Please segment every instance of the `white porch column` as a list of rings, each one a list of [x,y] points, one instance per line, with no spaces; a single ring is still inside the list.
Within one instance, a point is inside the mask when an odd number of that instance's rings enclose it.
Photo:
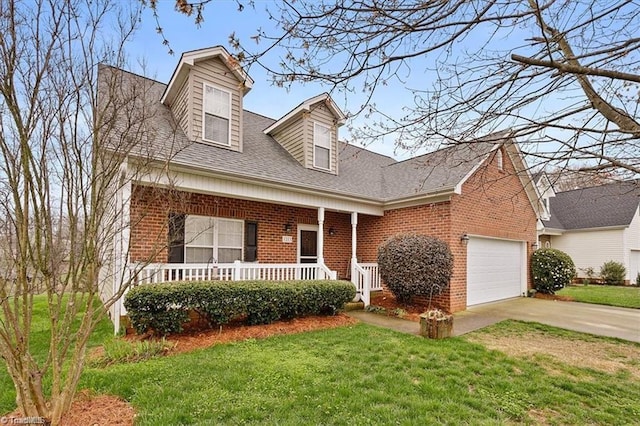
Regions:
[[[129,280],[130,274],[129,269],[130,227],[130,205],[132,193],[132,184],[129,179],[126,162],[120,168],[121,174],[119,182],[120,188],[116,190],[115,197],[115,204],[113,213],[117,218],[117,224],[119,228],[116,232],[116,242],[114,250],[114,268],[112,278],[112,290],[114,295],[119,292],[124,285],[129,285]],[[120,330],[120,316],[122,315],[124,295],[117,300],[113,306],[113,322],[116,335]]]
[[[325,211],[324,207],[318,207],[318,239],[317,243],[318,245],[317,249],[318,253],[318,264],[324,264],[324,233],[323,229],[325,216]]]
[[[351,215],[352,237],[352,257],[351,262],[353,266],[357,261],[357,233],[358,213],[356,212],[352,212]],[[352,272],[352,277],[353,275],[353,270]]]

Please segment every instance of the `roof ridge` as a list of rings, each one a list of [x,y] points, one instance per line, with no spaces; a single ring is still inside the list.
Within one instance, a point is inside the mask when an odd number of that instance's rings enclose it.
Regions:
[[[103,62],[99,62],[98,65],[100,67],[105,67],[110,68],[117,71],[123,72],[138,78],[142,78],[151,81],[155,83],[161,84],[166,86],[168,84],[159,80],[125,69],[114,66]]]
[[[570,190],[560,191],[556,192],[556,195],[563,194],[571,192],[580,191],[584,191],[593,189],[602,188],[608,186],[628,184],[633,184],[638,185],[638,188],[640,188],[640,177],[635,179],[630,179],[611,182],[602,184],[579,188],[569,189]]]

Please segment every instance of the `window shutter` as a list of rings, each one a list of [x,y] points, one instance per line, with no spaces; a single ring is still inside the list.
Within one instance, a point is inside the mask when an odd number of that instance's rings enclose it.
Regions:
[[[185,214],[171,213],[169,215],[168,250],[168,263],[184,263],[185,224]]]
[[[244,261],[249,262],[253,262],[257,261],[257,222],[245,222],[245,238]]]

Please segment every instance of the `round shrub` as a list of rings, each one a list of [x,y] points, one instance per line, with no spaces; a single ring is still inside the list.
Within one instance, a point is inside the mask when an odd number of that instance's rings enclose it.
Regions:
[[[570,284],[576,273],[576,268],[570,256],[564,252],[556,249],[548,248],[536,250],[531,257],[531,265],[533,277],[533,284],[537,291],[547,294],[553,294],[557,291]]]
[[[606,285],[623,285],[626,275],[626,270],[625,266],[621,263],[614,261],[609,261],[604,263],[601,267],[600,271],[600,275],[602,279]]]
[[[390,290],[400,303],[408,303],[413,296],[427,296],[431,297],[440,294],[448,287],[452,273],[453,265],[453,259],[450,249],[446,243],[436,238],[428,236],[415,234],[401,234],[390,238],[378,248],[378,261],[380,275]]]

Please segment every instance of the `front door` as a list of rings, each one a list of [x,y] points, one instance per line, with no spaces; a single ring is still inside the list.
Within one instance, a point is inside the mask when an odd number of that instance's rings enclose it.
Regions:
[[[318,234],[317,227],[310,225],[300,225],[298,237],[299,244],[298,249],[298,259],[299,263],[303,264],[318,263],[318,247],[317,240]],[[309,280],[316,279],[317,273],[316,268],[305,268],[300,270],[298,279]]]
[[[299,247],[299,263],[317,263],[318,258],[317,245],[317,231],[313,230],[300,230]]]

